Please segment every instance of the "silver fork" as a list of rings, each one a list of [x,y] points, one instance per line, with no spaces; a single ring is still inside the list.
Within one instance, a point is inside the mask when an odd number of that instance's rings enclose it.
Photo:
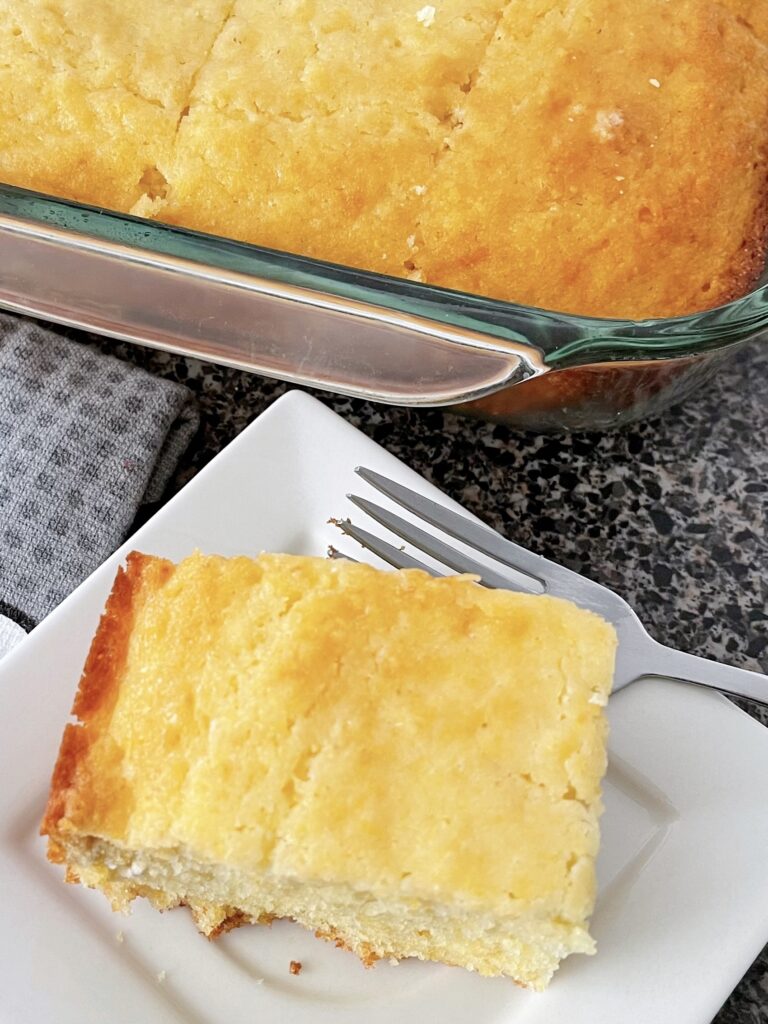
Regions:
[[[500,564],[501,570],[488,567],[420,527],[366,498],[351,494],[347,496],[358,508],[395,535],[450,569],[479,576],[481,583],[488,587],[532,592],[565,598],[600,615],[615,626],[619,639],[613,693],[639,678],[656,677],[704,686],[768,706],[768,675],[725,665],[667,647],[650,637],[631,606],[611,590],[504,538],[498,533],[368,468],[358,466],[355,471],[363,480],[424,522]],[[438,576],[445,575],[346,519],[336,523],[344,533],[397,568],[419,568]]]

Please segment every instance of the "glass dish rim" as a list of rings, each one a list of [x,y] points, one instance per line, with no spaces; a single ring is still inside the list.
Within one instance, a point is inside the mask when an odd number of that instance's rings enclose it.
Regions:
[[[523,341],[538,347],[550,369],[610,362],[705,355],[755,337],[768,328],[768,267],[751,291],[727,303],[682,316],[636,320],[588,316],[515,303],[368,271],[152,220],[0,182],[0,215],[55,228],[75,239],[82,236],[111,242],[157,257],[168,256],[184,259],[215,273],[231,270],[281,284],[303,287],[455,326],[469,326],[496,338]],[[553,346],[547,334],[559,337]]]

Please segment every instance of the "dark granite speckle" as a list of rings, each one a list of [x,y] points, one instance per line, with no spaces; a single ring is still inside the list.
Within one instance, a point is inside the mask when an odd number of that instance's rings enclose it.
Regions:
[[[320,399],[492,525],[518,541],[614,588],[631,602],[656,639],[704,655],[768,672],[768,345],[758,343],[738,354],[707,389],[660,419],[611,434],[575,434],[560,438],[530,435],[437,410],[397,410],[321,393]],[[161,375],[184,382],[198,395],[203,415],[201,434],[172,486],[179,488],[288,386],[244,373],[99,339],[92,343]],[[768,1024],[768,946],[717,1016],[716,1024]]]

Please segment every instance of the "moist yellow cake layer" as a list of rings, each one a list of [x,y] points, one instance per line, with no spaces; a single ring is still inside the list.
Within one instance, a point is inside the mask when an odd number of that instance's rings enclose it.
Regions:
[[[768,84],[768,0],[618,0],[448,0],[427,4],[405,0],[200,0],[126,4],[119,0],[0,0],[0,180],[288,251],[528,304],[598,316],[659,317],[712,307],[748,291],[762,269],[766,240]]]
[[[232,559],[196,555],[176,565],[136,554],[118,578],[94,642],[74,706],[80,724],[67,727],[44,824],[52,858],[67,862],[73,877],[103,888],[119,907],[139,893],[162,905],[189,903],[206,933],[238,914],[248,920],[287,915],[338,939],[363,956],[429,956],[541,987],[567,952],[592,950],[586,924],[593,905],[601,779],[605,765],[605,704],[611,683],[615,638],[612,628],[593,614],[556,599],[485,590],[466,578],[436,580],[418,571],[388,573],[347,562],[279,555]],[[369,921],[372,900],[380,909],[376,925]]]
[[[195,860],[186,850],[172,849],[133,851],[111,842],[76,840],[68,845],[69,880],[104,890],[116,909],[125,909],[138,894],[163,911],[183,902],[191,909],[199,929],[213,937],[237,924],[270,922],[276,917],[292,917],[321,936],[355,951],[369,967],[385,949],[398,955],[459,965],[490,975],[505,971],[522,984],[541,990],[562,959],[572,953],[593,953],[594,945],[586,930],[558,918],[547,919],[536,905],[522,906],[513,917],[407,894],[389,893],[379,896],[360,885],[355,887],[254,872],[245,869]]]
[[[124,211],[158,187],[156,165],[168,156],[194,77],[207,56],[230,7],[231,0],[155,0],[151,3],[133,3],[117,0],[0,0],[0,181]]]

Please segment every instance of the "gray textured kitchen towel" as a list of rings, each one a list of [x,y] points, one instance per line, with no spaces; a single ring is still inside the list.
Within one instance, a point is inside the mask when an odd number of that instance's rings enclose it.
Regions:
[[[124,541],[141,503],[158,500],[198,426],[198,413],[189,390],[68,339],[27,320],[0,314],[0,612],[28,629],[47,614]]]

